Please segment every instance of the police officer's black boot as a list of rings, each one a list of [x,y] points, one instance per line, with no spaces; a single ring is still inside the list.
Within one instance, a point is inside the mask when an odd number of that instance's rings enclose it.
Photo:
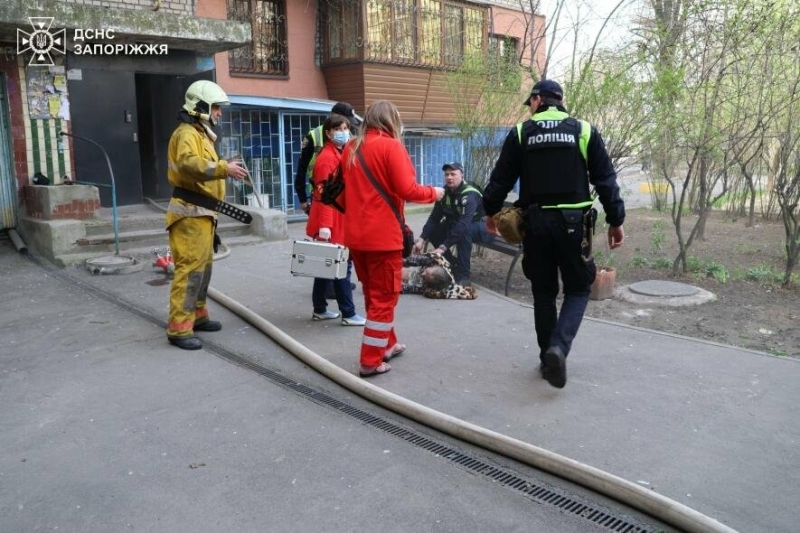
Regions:
[[[541,369],[543,378],[547,380],[550,385],[557,388],[563,388],[567,382],[566,369],[566,357],[561,349],[556,346],[551,346],[545,352],[542,358],[542,364]]]
[[[187,350],[198,350],[202,348],[202,343],[200,339],[196,337],[192,336],[193,337],[168,337],[168,341],[172,344],[182,349]]]

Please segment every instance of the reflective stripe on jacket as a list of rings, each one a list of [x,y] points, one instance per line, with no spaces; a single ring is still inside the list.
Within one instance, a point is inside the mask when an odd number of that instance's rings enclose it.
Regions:
[[[533,184],[535,195],[537,186],[546,189],[548,184],[568,186],[569,182],[563,176],[564,169],[569,169],[568,173],[571,179],[577,180],[577,190],[571,189],[579,198],[585,196],[585,200],[574,202],[549,205],[542,205],[542,208],[577,209],[588,207],[593,204],[594,198],[589,194],[586,170],[588,163],[588,146],[591,135],[591,126],[588,122],[570,117],[569,114],[554,107],[549,107],[545,111],[534,114],[529,121],[520,122],[516,126],[518,142],[524,149],[523,131],[526,125],[530,123],[527,129],[540,133],[536,137],[545,137],[544,143],[537,146],[544,146],[545,153],[552,154],[542,161],[528,163],[537,169],[538,179],[552,180],[552,182],[537,182]],[[545,148],[550,144],[564,144],[555,140],[548,142],[546,130],[557,131],[565,127],[573,127],[568,125],[568,121],[578,121],[580,128],[576,146],[583,161],[580,174],[572,175],[577,172],[571,159],[562,160],[564,156],[560,151],[564,148],[560,146],[554,152],[547,152],[553,148]],[[554,165],[563,175],[550,175],[556,172],[556,168],[548,168]],[[530,134],[528,142],[533,141],[534,134]],[[574,139],[570,131],[568,138]],[[546,176],[540,176],[543,170]],[[560,192],[569,192],[569,189]]]

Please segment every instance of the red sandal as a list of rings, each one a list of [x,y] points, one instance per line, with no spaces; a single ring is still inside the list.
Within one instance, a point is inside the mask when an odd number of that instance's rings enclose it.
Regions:
[[[359,373],[360,377],[365,378],[370,377],[389,372],[391,370],[391,366],[384,362],[376,367],[366,367],[361,365],[359,369]]]
[[[397,343],[391,348],[386,350],[383,361],[388,361],[393,358],[402,354],[406,349],[408,347],[404,344]]]

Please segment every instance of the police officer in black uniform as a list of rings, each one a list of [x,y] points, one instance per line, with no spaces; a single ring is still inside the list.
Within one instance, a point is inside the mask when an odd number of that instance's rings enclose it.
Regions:
[[[471,265],[470,259],[473,242],[489,242],[495,237],[488,232],[482,219],[484,215],[481,191],[464,180],[464,168],[460,162],[443,164],[445,191],[443,198],[435,203],[431,212],[414,247],[414,253],[421,253],[426,239],[435,247],[434,253],[444,254],[445,258],[455,267],[455,283],[462,285],[470,285]],[[455,244],[457,257],[453,257],[449,250]]]
[[[524,241],[523,272],[531,282],[534,305],[535,326],[540,353],[542,377],[555,387],[562,388],[566,385],[566,359],[583,318],[596,270],[590,251],[595,212],[590,184],[594,187],[605,212],[605,220],[609,225],[607,239],[611,250],[623,245],[625,211],[616,180],[616,174],[599,131],[586,122],[570,117],[563,105],[563,89],[554,80],[541,80],[535,84],[525,104],[530,106],[532,118],[517,125],[507,136],[483,196],[487,229],[495,234],[496,227],[491,216],[499,212],[509,192],[520,179],[519,200],[514,204],[524,209],[526,231]],[[556,303],[559,287],[559,272],[563,283],[564,301],[558,314]]]

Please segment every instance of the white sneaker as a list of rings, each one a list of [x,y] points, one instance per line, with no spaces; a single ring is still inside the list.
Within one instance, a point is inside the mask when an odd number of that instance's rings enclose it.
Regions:
[[[364,326],[366,323],[366,318],[363,317],[357,314],[356,314],[351,317],[347,318],[342,318],[341,322],[343,326]]]
[[[313,313],[312,318],[313,320],[318,321],[323,320],[327,320],[339,318],[340,314],[329,310],[324,311],[326,312],[320,313]]]

